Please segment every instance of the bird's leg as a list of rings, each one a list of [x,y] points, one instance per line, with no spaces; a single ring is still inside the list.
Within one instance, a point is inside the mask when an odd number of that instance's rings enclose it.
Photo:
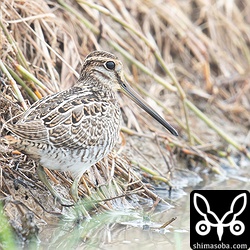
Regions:
[[[48,180],[43,167],[39,164],[37,168],[37,173],[39,178],[48,189],[50,192],[61,205],[65,205],[68,204],[69,201],[59,195],[52,186]]]
[[[76,177],[78,178],[75,178],[70,189],[70,193],[74,201],[77,202],[79,200],[78,189],[78,185],[80,178],[81,177]]]
[[[78,186],[81,176],[75,178],[70,189],[70,193],[72,197],[76,204],[75,205],[76,211],[80,213],[79,214],[80,216],[84,215],[86,219],[91,219],[91,217],[88,212],[85,208],[84,204],[84,200],[80,200],[79,198],[78,191]]]

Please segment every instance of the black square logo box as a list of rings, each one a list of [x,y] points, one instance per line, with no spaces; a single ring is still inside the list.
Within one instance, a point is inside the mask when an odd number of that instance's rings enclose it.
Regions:
[[[245,190],[193,190],[190,195],[190,245],[191,249],[250,249],[250,198],[249,191]]]

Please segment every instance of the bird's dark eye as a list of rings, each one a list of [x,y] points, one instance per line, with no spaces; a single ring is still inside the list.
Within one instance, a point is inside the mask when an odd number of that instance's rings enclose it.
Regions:
[[[107,61],[109,62],[105,62],[107,63],[105,64],[107,69],[112,70],[115,68],[115,63],[112,61]]]

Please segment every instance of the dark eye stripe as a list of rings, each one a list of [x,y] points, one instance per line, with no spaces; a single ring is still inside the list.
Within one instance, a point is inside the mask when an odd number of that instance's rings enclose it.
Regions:
[[[107,68],[107,69],[112,70],[115,68],[115,63],[112,61],[107,61],[109,62],[105,62],[107,63],[105,64]]]

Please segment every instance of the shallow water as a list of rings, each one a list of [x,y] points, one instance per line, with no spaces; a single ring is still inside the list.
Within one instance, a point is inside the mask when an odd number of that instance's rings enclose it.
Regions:
[[[189,211],[190,201],[188,192],[193,190],[189,189],[185,191],[187,191],[187,195],[175,202],[175,207],[165,212],[159,213],[153,216],[152,220],[159,223],[159,225],[169,220],[170,218],[177,217],[177,219],[166,229],[161,231],[151,230],[153,229],[146,230],[142,230],[142,228],[137,228],[130,226],[123,230],[113,239],[114,241],[108,244],[105,244],[102,249],[117,249],[124,250],[133,248],[136,249],[190,249],[189,244],[190,244],[189,237],[190,239],[189,226],[190,220]],[[239,189],[250,190],[250,184],[241,181],[229,180],[224,180],[217,186],[210,185],[208,189]]]
[[[167,249],[169,250],[190,249],[190,232],[189,234],[190,212],[190,191],[197,189],[209,189],[216,190],[225,189],[250,190],[250,178],[249,167],[245,166],[242,170],[236,169],[224,168],[226,174],[224,177],[205,173],[201,178],[197,175],[193,173],[187,177],[187,172],[184,172],[186,178],[176,178],[176,182],[181,188],[172,190],[171,195],[171,199],[169,199],[169,192],[163,188],[157,191],[159,195],[167,200],[172,206],[172,208],[162,205],[158,206],[157,210],[151,216],[141,211],[123,211],[111,212],[104,215],[98,215],[89,222],[71,224],[73,222],[61,222],[61,226],[50,227],[49,225],[40,233],[42,241],[39,247],[50,249],[55,248],[66,249],[117,249],[121,250],[134,249]],[[162,225],[174,217],[178,218],[164,229],[157,229]]]

